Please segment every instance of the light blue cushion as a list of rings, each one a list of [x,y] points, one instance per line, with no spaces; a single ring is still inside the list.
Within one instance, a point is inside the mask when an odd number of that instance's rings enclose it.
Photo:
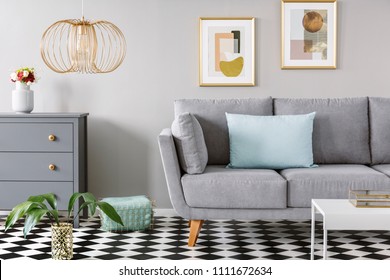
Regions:
[[[312,140],[313,124],[315,112],[309,114],[301,115],[256,116],[233,114],[226,113],[229,132],[230,148],[230,163],[227,167],[236,168],[258,168],[281,169],[303,167],[312,167],[313,163]]]

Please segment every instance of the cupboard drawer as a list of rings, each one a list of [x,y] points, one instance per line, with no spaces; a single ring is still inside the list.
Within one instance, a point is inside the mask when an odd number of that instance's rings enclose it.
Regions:
[[[58,206],[59,210],[66,210],[68,202],[70,197],[73,193],[73,182],[0,182],[0,210],[11,210],[15,206],[20,203],[28,199],[29,196],[34,195],[38,195],[53,192],[57,197]]]
[[[0,181],[25,181],[29,180],[36,181],[73,181],[73,153],[4,153],[0,153]],[[49,165],[54,165],[54,170],[50,170]]]
[[[70,123],[0,123],[0,151],[15,151],[38,152],[42,151],[49,152],[73,152],[73,125]],[[54,136],[49,139],[50,135]]]

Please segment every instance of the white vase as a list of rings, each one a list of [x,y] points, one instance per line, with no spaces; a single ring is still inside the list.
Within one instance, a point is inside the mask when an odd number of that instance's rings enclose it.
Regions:
[[[16,89],[12,91],[12,109],[17,113],[29,113],[33,110],[34,106],[34,94],[33,90],[30,90],[30,86],[24,83],[18,82],[16,82]]]

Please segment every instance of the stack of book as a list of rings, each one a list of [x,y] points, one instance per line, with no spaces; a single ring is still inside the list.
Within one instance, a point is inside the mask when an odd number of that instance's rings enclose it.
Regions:
[[[370,190],[350,190],[349,193],[349,200],[355,207],[368,208],[390,208],[390,191]]]

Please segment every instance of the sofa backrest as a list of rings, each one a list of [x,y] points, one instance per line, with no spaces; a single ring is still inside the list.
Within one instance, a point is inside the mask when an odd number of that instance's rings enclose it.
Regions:
[[[249,99],[187,99],[177,100],[174,102],[175,116],[185,112],[189,112],[195,115],[202,127],[208,152],[208,164],[229,164],[229,136],[225,112],[231,113],[255,115],[272,115],[273,111],[272,106],[272,97],[267,98],[261,98],[257,99],[253,98]]]
[[[372,160],[372,164],[390,164],[390,98],[376,97],[370,97],[369,101],[370,133],[371,148]]]
[[[320,164],[367,164],[371,163],[369,140],[368,98],[364,97],[360,98],[343,98],[321,99],[294,99],[278,98],[274,99],[274,115],[304,114],[316,111],[316,116],[314,121],[313,138],[313,150],[314,162]]]

